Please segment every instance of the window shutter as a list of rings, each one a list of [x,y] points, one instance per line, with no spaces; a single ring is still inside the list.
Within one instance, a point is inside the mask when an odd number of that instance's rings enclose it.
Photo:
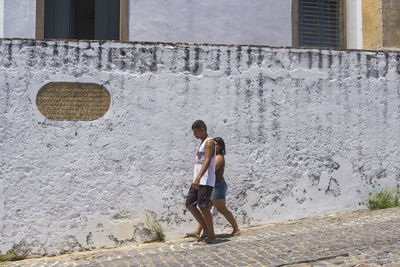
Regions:
[[[100,40],[119,40],[120,18],[120,0],[96,0],[95,11],[95,39]]]
[[[120,40],[120,0],[45,0],[44,11],[44,38],[75,39]]]
[[[71,9],[69,0],[45,0],[45,11],[44,34],[44,38],[69,38],[70,34],[70,15]]]
[[[298,46],[313,47],[344,48],[344,15],[343,0],[298,0],[299,5],[298,20]]]

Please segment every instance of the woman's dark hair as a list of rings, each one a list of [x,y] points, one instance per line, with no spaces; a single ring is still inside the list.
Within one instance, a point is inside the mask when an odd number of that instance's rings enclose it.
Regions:
[[[215,136],[214,141],[217,143],[221,149],[219,153],[217,151],[217,154],[220,154],[225,155],[226,153],[225,147],[225,143],[223,139],[220,137],[216,137]]]
[[[203,128],[203,129],[207,130],[206,123],[205,125],[204,121],[200,120],[196,120],[192,125],[192,130],[197,129]]]

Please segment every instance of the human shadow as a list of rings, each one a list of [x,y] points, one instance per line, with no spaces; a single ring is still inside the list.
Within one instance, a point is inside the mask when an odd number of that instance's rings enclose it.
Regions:
[[[218,244],[228,242],[232,240],[230,239],[235,237],[235,236],[231,234],[224,233],[222,234],[217,234],[215,235],[217,239],[215,243],[212,244]],[[186,236],[183,238],[190,238],[189,242],[200,243],[205,239],[200,239],[196,237],[192,236]]]
[[[224,239],[229,238],[235,237],[231,234],[216,234],[216,236],[215,234],[216,238],[226,238]]]
[[[195,244],[200,246],[207,245],[212,245],[219,244],[231,241],[230,239],[225,239],[217,238],[215,242],[209,243],[205,243],[204,241],[196,242],[195,243]]]

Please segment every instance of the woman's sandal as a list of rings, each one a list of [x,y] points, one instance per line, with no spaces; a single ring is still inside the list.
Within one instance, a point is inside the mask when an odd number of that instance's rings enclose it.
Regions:
[[[237,236],[241,234],[241,232],[239,228],[237,231],[233,231],[231,234],[231,236]]]
[[[186,233],[185,235],[187,235],[184,237],[190,237],[199,238],[200,236],[200,235],[194,232],[190,233]]]

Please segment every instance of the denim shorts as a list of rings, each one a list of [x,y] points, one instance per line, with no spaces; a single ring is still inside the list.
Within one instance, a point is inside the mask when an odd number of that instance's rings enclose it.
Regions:
[[[218,199],[224,199],[226,198],[226,194],[228,186],[225,180],[224,180],[215,185],[215,186],[212,192],[210,200]]]

